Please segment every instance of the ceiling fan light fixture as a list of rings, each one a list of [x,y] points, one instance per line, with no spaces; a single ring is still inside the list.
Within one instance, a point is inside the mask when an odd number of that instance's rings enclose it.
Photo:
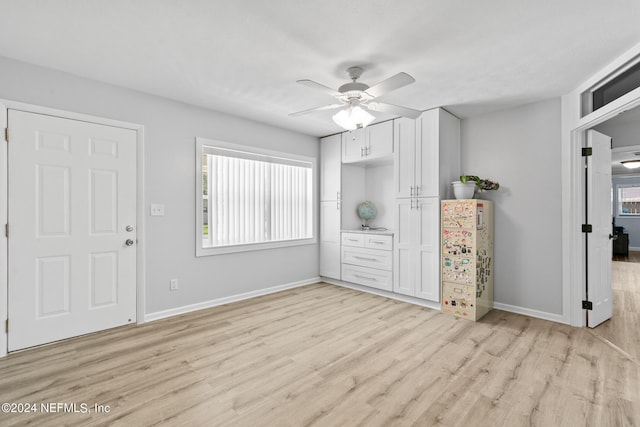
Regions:
[[[354,130],[360,127],[364,128],[370,124],[375,118],[375,117],[367,112],[359,106],[354,106],[340,111],[333,116],[333,121],[346,130]]]
[[[621,161],[621,164],[626,168],[631,169],[635,169],[640,168],[640,160],[630,160],[626,161]]]

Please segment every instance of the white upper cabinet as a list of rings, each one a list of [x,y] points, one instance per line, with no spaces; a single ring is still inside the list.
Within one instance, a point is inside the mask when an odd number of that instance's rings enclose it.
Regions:
[[[353,131],[343,132],[342,135],[342,162],[345,163],[355,162],[364,160],[364,152],[366,144],[365,132],[366,128],[360,128]]]
[[[394,141],[393,140],[393,121],[388,121],[365,128],[367,136],[367,146],[366,159],[375,159],[391,155],[393,154]]]
[[[420,197],[432,197],[449,198],[451,182],[459,178],[459,156],[460,120],[444,110],[438,108],[424,112],[417,120],[402,118],[394,120],[396,145],[395,168],[395,197],[399,198]]]
[[[395,175],[395,180],[394,185],[396,198],[406,198],[413,197],[416,184],[415,180],[417,159],[416,152],[419,148],[416,142],[416,134],[417,120],[403,118],[395,119],[395,138],[396,142]]]
[[[321,139],[320,143],[321,161],[321,201],[340,200],[341,182],[341,134],[330,136]]]
[[[367,162],[373,160],[378,160],[392,155],[394,150],[394,125],[393,121],[389,121],[343,133],[343,140],[342,163]]]

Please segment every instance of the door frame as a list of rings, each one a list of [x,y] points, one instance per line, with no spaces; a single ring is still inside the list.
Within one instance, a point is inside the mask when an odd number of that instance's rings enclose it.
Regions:
[[[635,89],[603,107],[582,117],[580,113],[583,93],[611,76],[624,67],[640,62],[640,44],[637,44],[598,72],[569,94],[563,96],[561,100],[561,153],[562,175],[562,276],[562,319],[565,323],[580,327],[586,326],[586,317],[582,308],[585,291],[585,244],[581,227],[584,216],[584,161],[580,151],[585,146],[587,130],[633,108],[640,106],[640,88]]]
[[[7,128],[8,110],[11,109],[104,125],[133,130],[136,132],[136,190],[136,208],[137,234],[136,257],[136,324],[144,324],[145,304],[145,252],[144,177],[144,125],[99,117],[73,112],[8,100],[0,99],[0,128],[3,134],[1,139],[4,140],[4,129]],[[8,240],[4,233],[0,233],[0,270],[6,273],[0,275],[0,320],[3,324],[8,317]],[[8,143],[3,141],[0,151],[0,194],[5,195],[0,197],[0,224],[6,224],[8,220]],[[3,325],[0,333],[0,357],[6,356],[8,348],[8,335]]]

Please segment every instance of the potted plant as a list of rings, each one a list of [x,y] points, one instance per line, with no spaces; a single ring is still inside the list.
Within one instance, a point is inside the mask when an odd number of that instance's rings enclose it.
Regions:
[[[454,196],[458,199],[469,199],[473,198],[475,191],[497,190],[499,187],[499,183],[486,179],[482,179],[474,175],[461,175],[459,181],[453,181]]]

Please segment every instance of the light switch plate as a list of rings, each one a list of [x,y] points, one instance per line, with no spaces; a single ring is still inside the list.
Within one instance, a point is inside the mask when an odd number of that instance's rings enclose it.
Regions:
[[[165,208],[163,204],[151,204],[150,209],[150,215],[153,216],[164,216],[164,208]]]

